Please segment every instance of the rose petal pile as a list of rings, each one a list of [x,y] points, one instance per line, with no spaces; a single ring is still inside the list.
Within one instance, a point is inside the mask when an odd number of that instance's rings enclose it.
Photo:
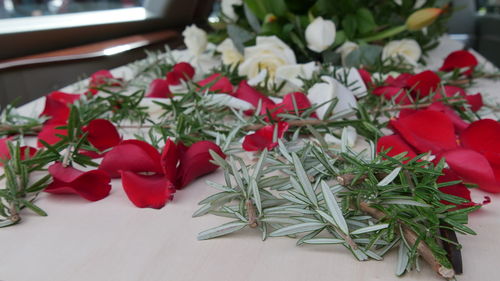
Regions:
[[[173,66],[172,70],[167,73],[165,78],[160,78],[152,80],[145,95],[146,97],[155,98],[169,98],[173,96],[172,94],[171,87],[181,85],[185,81],[192,80],[195,74],[195,70],[192,65],[186,62],[179,62]]]
[[[106,154],[99,168],[108,173],[112,178],[121,177],[124,190],[131,201],[138,207],[143,208],[147,207],[160,208],[173,198],[176,189],[181,189],[198,177],[214,171],[219,167],[209,162],[212,158],[208,151],[212,150],[225,159],[225,155],[217,145],[209,141],[200,141],[188,147],[182,143],[176,144],[168,139],[161,155],[151,144],[138,140],[127,140],[123,141]]]
[[[457,131],[451,119],[443,112],[426,109],[404,114],[398,118],[390,121],[390,126],[397,134],[380,138],[377,144],[378,152],[393,148],[388,152],[388,156],[394,156],[402,152],[407,152],[410,158],[418,154],[430,152],[436,156],[435,162],[444,157],[450,170],[466,183],[477,184],[481,190],[494,193],[500,193],[500,125],[496,120],[486,119],[473,122],[462,131]]]
[[[483,105],[482,97],[480,93],[473,95],[468,94],[461,88],[454,86],[447,85],[443,86],[441,84],[442,82],[440,77],[432,71],[428,70],[414,75],[407,73],[403,73],[394,78],[393,76],[388,76],[383,85],[373,89],[372,94],[382,97],[388,100],[393,100],[397,104],[406,105],[433,94],[432,99],[434,101],[439,101],[445,98],[451,98],[456,96],[465,99],[469,105],[472,111],[478,111]],[[367,84],[371,83],[368,75],[364,74]]]

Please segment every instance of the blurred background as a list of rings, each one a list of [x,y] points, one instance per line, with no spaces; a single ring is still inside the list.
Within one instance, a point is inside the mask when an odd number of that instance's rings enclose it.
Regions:
[[[180,46],[183,42],[180,33],[186,24],[194,23],[206,27],[214,6],[218,5],[217,1],[211,0],[0,0],[0,105],[5,105],[18,97],[19,105],[63,87],[100,69],[110,69],[146,57],[145,50],[162,50],[166,44],[173,48]],[[454,38],[475,49],[499,67],[500,63],[500,0],[453,0],[453,7],[457,10],[449,21],[448,32]]]

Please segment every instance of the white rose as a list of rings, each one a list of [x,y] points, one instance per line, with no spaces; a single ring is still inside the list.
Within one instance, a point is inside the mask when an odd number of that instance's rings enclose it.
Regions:
[[[336,28],[334,22],[330,20],[325,20],[321,17],[317,17],[316,19],[307,26],[305,33],[306,40],[308,45],[308,48],[313,51],[319,53],[325,50],[333,44],[335,40]]]
[[[413,8],[415,9],[419,9],[420,8],[425,4],[426,4],[427,0],[416,0]],[[394,0],[394,2],[400,6],[402,5],[402,0]]]
[[[266,69],[271,80],[273,82],[277,70],[280,66],[287,65],[296,64],[296,60],[295,55],[288,45],[287,45],[275,36],[269,36],[267,37],[257,37],[255,46],[247,47],[244,50],[244,61],[239,67],[239,74],[243,76],[247,76],[249,80],[258,75],[261,70]]]
[[[226,38],[221,44],[217,46],[216,50],[222,54],[222,62],[226,65],[234,65],[239,63],[243,60],[243,56],[236,48],[233,42],[230,38]]]
[[[208,42],[207,35],[205,31],[199,28],[193,24],[193,25],[186,27],[182,34],[184,38],[184,42],[187,48],[192,55],[197,56],[201,55],[206,49]]]
[[[411,39],[404,39],[402,40],[395,40],[388,43],[384,48],[382,54],[382,59],[384,60],[388,58],[393,58],[400,57],[412,64],[416,65],[422,54],[421,49],[419,45],[415,40]]]
[[[353,51],[359,48],[359,45],[350,41],[347,41],[339,47],[336,51],[338,53],[340,53],[341,57],[342,65],[346,66],[346,59],[349,54]]]
[[[320,119],[323,119],[330,105],[330,102],[335,98],[337,98],[337,103],[333,109],[333,113],[342,115],[353,112],[357,107],[357,103],[355,98],[352,92],[339,82],[333,78],[328,76],[323,76],[321,77],[324,82],[315,84],[308,92],[308,98],[312,104],[321,105],[316,111],[317,114]]]
[[[240,6],[243,4],[243,0],[222,0],[221,2],[221,6],[222,12],[226,17],[233,21],[237,21],[238,17],[239,16],[235,13],[233,5],[234,6]]]

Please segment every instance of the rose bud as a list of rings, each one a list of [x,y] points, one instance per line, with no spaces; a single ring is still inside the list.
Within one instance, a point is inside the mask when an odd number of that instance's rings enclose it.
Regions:
[[[407,29],[411,31],[417,31],[422,29],[432,24],[439,16],[443,11],[442,9],[438,8],[425,8],[417,11],[408,17],[406,24]]]
[[[317,17],[314,21],[309,24],[306,29],[305,34],[306,39],[309,49],[315,52],[320,53],[327,49],[334,43],[336,34],[336,28],[334,22],[330,20],[325,20],[321,17]]]

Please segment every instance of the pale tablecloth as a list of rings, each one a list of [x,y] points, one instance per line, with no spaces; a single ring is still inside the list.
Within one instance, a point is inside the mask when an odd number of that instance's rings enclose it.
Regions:
[[[205,184],[206,180],[222,182],[222,173],[218,171],[195,181],[185,189],[176,193],[174,200],[160,210],[140,209],[133,206],[124,193],[119,180],[113,180],[111,195],[100,201],[91,203],[77,196],[58,196],[42,194],[36,204],[48,212],[48,218],[25,213],[21,224],[0,230],[0,281],[60,281],[79,280],[83,281],[112,280],[120,281],[137,280],[174,280],[178,281],[199,280],[236,280],[247,281],[280,280],[292,281],[299,280],[442,280],[422,261],[422,271],[409,273],[401,279],[395,276],[396,256],[395,250],[382,261],[357,262],[346,249],[340,246],[295,246],[295,240],[287,238],[272,238],[262,243],[258,230],[249,229],[221,238],[205,241],[197,241],[196,237],[199,232],[229,220],[211,215],[193,219],[192,214],[199,207],[196,203],[215,191]],[[470,227],[478,232],[478,236],[460,236],[459,240],[463,245],[464,273],[457,280],[500,280],[496,271],[499,264],[500,242],[500,196],[490,195],[493,202],[470,216]],[[461,48],[459,43],[444,38],[441,45],[430,54],[430,68],[437,68],[448,53]],[[471,92],[480,91],[491,98],[500,87],[500,82],[480,80]],[[43,105],[43,98],[23,107],[24,112],[37,112]],[[113,71],[118,76],[127,74],[127,67],[121,67]],[[484,194],[475,190],[473,195],[479,202]]]

